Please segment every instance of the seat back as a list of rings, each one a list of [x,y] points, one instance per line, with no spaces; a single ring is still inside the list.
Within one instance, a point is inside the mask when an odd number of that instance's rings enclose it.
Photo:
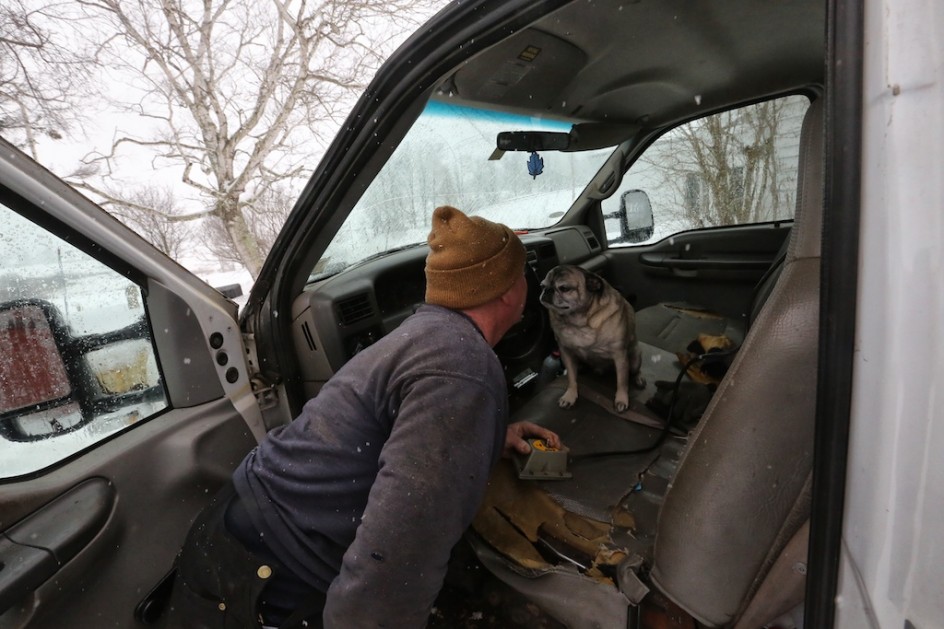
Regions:
[[[767,271],[755,287],[752,299],[751,306],[748,316],[746,329],[754,323],[780,277],[789,247],[790,239],[788,234]]]
[[[781,274],[690,441],[660,512],[651,576],[653,585],[702,623],[711,627],[729,624],[744,610],[783,548],[807,519],[809,512],[809,483],[812,467],[817,369],[820,267],[823,191],[823,108],[821,99],[810,105],[801,131],[800,162],[796,216]]]

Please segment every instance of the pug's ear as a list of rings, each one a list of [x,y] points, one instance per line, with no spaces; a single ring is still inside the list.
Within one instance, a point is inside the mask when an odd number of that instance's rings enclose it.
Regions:
[[[586,288],[589,293],[603,293],[603,280],[597,275],[584,269],[581,269],[584,275]]]

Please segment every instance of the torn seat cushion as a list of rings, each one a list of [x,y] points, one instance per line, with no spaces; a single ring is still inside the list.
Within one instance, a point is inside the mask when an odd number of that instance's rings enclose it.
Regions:
[[[695,305],[677,303],[662,303],[643,308],[636,312],[636,333],[638,341],[672,352],[683,352],[691,341],[701,335],[724,336],[728,338],[736,345],[740,345],[743,340],[745,332],[745,323],[743,319],[731,319]]]

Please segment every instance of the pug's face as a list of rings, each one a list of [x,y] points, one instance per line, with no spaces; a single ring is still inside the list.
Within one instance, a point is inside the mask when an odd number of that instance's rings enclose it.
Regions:
[[[585,311],[590,305],[594,294],[599,293],[602,288],[599,278],[595,275],[575,266],[561,265],[550,270],[541,284],[542,290],[540,300],[547,308],[561,315]]]

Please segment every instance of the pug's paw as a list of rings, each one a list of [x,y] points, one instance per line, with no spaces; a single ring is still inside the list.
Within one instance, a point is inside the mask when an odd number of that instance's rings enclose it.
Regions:
[[[578,396],[576,390],[567,389],[564,394],[560,397],[558,402],[560,408],[569,408],[573,406]]]
[[[640,374],[636,374],[633,380],[633,386],[639,389],[642,389],[646,387],[647,383],[644,377]]]
[[[629,397],[627,392],[619,392],[616,396],[614,402],[614,406],[616,411],[620,413],[626,411],[629,407]]]

